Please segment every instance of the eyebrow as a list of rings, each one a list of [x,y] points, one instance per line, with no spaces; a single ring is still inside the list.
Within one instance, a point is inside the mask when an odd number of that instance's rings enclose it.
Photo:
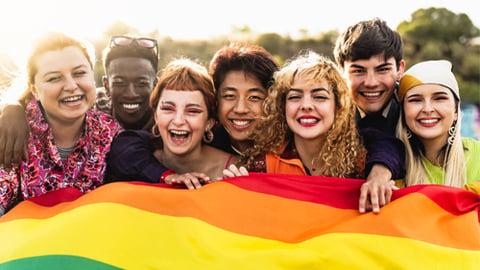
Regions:
[[[251,92],[259,92],[263,94],[267,93],[266,92],[266,91],[260,88],[254,87],[256,88],[250,88],[246,91]],[[221,92],[232,91],[238,91],[238,89],[233,87],[228,86],[223,88],[222,87]]]
[[[384,62],[386,63],[383,63],[375,67],[376,69],[381,68],[388,66],[393,66],[393,63],[388,62]],[[352,64],[351,63],[350,68],[354,68],[365,69],[365,67],[357,64]]]
[[[287,93],[292,92],[299,92],[303,93],[304,91],[302,89],[290,88],[287,92]]]
[[[374,68],[382,68],[388,66],[393,66],[393,63],[387,62],[384,63],[379,65]]]
[[[233,87],[227,86],[228,87],[224,87],[220,89],[222,92],[231,91],[237,91],[239,90]]]
[[[407,95],[406,98],[409,99],[407,98],[417,97],[421,97],[421,95],[419,94],[409,94],[411,95]]]
[[[53,70],[55,71],[50,71],[45,73],[43,76],[44,77],[51,74],[56,74],[61,73],[59,74],[63,73],[59,70]],[[77,66],[76,66],[71,69],[72,70],[76,70],[80,68],[88,68],[88,66],[84,64],[82,64]]]
[[[175,106],[175,104],[173,102],[169,101],[161,101],[160,104],[162,106],[170,105]]]
[[[365,69],[365,67],[357,64],[352,64],[348,67],[350,68],[354,68]]]
[[[324,91],[328,93],[330,93],[327,88],[319,87],[321,88],[317,88],[311,89],[311,92],[319,92]],[[296,92],[304,92],[304,90],[295,88],[291,88],[286,92],[291,92],[289,91]]]
[[[248,89],[248,92],[258,92],[264,94],[266,93],[266,91],[260,88],[252,88]]]
[[[168,105],[176,107],[176,104],[174,102],[170,101],[161,101],[160,104],[162,106],[166,106]],[[188,107],[197,107],[202,108],[201,104],[195,103],[189,103],[185,106]]]
[[[448,95],[448,92],[446,91],[437,91],[432,94],[433,95]],[[410,94],[412,95],[407,95],[406,99],[407,98],[416,97],[420,97],[423,95],[419,94]]]
[[[447,91],[437,91],[432,94],[434,95],[447,95],[450,93]]]
[[[331,92],[327,89],[323,87],[319,87],[321,88],[317,88],[311,89],[311,92],[319,92],[324,91],[328,93],[329,95],[330,93]]]

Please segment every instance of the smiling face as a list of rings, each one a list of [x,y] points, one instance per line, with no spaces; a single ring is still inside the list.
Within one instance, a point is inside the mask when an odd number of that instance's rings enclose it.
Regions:
[[[257,120],[257,117],[262,115],[262,103],[266,96],[266,90],[258,79],[252,76],[247,74],[243,71],[229,71],[226,75],[218,90],[218,117],[220,122],[225,128],[230,135],[231,143],[236,147],[241,149],[243,145],[248,144],[248,135],[253,129]]]
[[[42,105],[49,123],[70,123],[76,121],[83,121],[86,111],[93,106],[95,99],[95,88],[93,72],[87,58],[79,48],[74,46],[70,46],[59,50],[48,51],[39,56],[36,62],[38,70],[34,78],[34,83],[29,85],[33,95]]]
[[[106,81],[104,83],[106,88],[111,94],[113,115],[122,125],[125,129],[142,129],[152,117],[152,113],[149,107],[149,98],[156,82],[156,75],[153,67],[150,61],[144,58],[132,57],[123,57],[114,59],[109,63]]]
[[[403,73],[404,69],[404,62],[400,61],[400,67],[397,67],[396,62],[394,57],[390,57],[385,61],[383,54],[373,56],[368,59],[361,59],[354,61],[345,61],[344,66],[344,76],[347,80],[351,96],[357,104],[359,108],[367,114],[376,113],[383,109],[392,98],[397,82]]]
[[[201,91],[197,90],[192,91],[186,90],[170,90],[166,89],[162,91],[155,114],[155,121],[158,127],[163,143],[163,147],[164,151],[177,155],[182,155],[190,153],[196,149],[200,149],[204,133],[212,128],[214,124],[214,119],[209,119],[204,97]]]
[[[302,77],[296,77],[286,95],[286,109],[285,107],[287,125],[294,134],[297,142],[298,139],[307,140],[323,140],[328,131],[332,126],[335,120],[335,97],[329,86],[325,80],[312,82]]]
[[[449,129],[458,117],[456,110],[456,106],[455,99],[451,91],[447,88],[443,86],[435,84],[423,84],[414,87],[408,91],[405,97],[403,106],[405,117],[405,121],[411,132],[417,135],[422,143],[431,142],[437,142],[441,147],[447,142]]]

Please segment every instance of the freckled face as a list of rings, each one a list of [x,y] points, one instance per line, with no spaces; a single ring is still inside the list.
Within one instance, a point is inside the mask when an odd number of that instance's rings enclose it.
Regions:
[[[164,146],[164,150],[177,155],[184,155],[200,149],[204,133],[213,127],[215,122],[213,118],[208,119],[208,114],[204,97],[201,91],[197,90],[192,91],[184,90],[171,90],[165,89],[161,94],[155,115],[155,121],[158,127]]]

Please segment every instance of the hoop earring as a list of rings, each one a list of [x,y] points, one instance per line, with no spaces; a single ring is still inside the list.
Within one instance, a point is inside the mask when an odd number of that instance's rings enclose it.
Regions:
[[[152,132],[151,132],[153,137],[158,138],[160,137],[160,133],[158,128],[156,124],[152,126]]]
[[[452,125],[449,129],[448,132],[449,136],[447,141],[449,145],[453,145],[455,138],[455,129],[456,121],[454,121]]]
[[[406,132],[407,139],[411,140],[410,139],[412,138],[412,134],[410,130],[408,128]]]
[[[205,132],[203,137],[203,141],[206,143],[211,143],[213,141],[214,137],[213,131],[209,130]]]

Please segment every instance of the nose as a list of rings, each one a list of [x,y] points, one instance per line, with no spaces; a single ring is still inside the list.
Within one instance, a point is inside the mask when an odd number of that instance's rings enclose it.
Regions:
[[[179,126],[185,123],[185,116],[183,112],[184,111],[177,111],[174,117],[173,122],[176,126]]]
[[[234,112],[238,113],[239,114],[245,114],[249,112],[249,108],[245,99],[239,99],[235,104],[234,108]]]
[[[434,111],[434,107],[432,106],[431,102],[427,100],[428,101],[425,101],[422,111],[428,114],[432,113]]]
[[[124,95],[128,97],[133,97],[137,96],[137,92],[135,90],[135,84],[131,82],[129,83],[128,84],[126,88],[125,87]]]
[[[310,98],[305,97],[302,102],[301,105],[301,110],[304,111],[313,111],[313,105],[310,99]]]
[[[374,72],[367,72],[366,74],[366,78],[364,82],[365,86],[368,87],[376,87],[378,84],[378,80]]]
[[[66,76],[65,79],[65,83],[63,89],[66,91],[73,91],[77,89],[78,87],[77,83],[74,78],[73,78],[70,76]]]

